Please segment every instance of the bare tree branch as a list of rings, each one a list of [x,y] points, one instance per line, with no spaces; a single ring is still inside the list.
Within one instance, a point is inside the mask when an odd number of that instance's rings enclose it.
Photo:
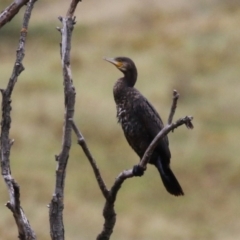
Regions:
[[[79,2],[83,1],[81,0],[72,0],[71,5],[70,3],[70,8],[68,9],[67,16],[69,17],[73,17],[74,13]]]
[[[179,97],[179,93],[175,90],[173,90],[173,99],[171,108],[168,120],[168,125],[170,125],[172,123],[173,117],[175,113],[175,111],[177,107],[177,102]]]
[[[4,26],[7,22],[11,21],[14,16],[18,13],[22,6],[26,5],[29,1],[30,0],[13,0],[15,1],[11,4],[4,10],[0,13],[0,28]]]
[[[103,215],[105,220],[102,232],[97,236],[97,240],[106,240],[110,239],[116,220],[116,213],[114,208],[114,204],[119,190],[126,179],[131,178],[135,176],[133,173],[133,169],[125,170],[119,174],[109,192],[102,178],[98,168],[96,162],[93,157],[87,146],[87,144],[83,136],[78,129],[72,119],[70,119],[72,122],[72,126],[77,136],[79,145],[81,146],[91,165],[94,171],[96,179],[103,194],[106,200],[103,212]],[[176,128],[184,124],[185,124],[187,128],[192,129],[193,127],[192,121],[194,117],[187,116],[178,120],[173,124],[172,121],[175,111],[177,107],[177,103],[179,96],[178,92],[175,89],[173,92],[173,100],[168,120],[168,124],[160,131],[151,143],[147,149],[138,166],[142,168],[145,172],[146,166],[150,159],[152,154],[160,139],[161,139]]]
[[[63,82],[64,86],[65,108],[65,112],[63,132],[62,145],[62,149],[60,153],[56,158],[56,160],[58,163],[56,173],[56,177],[55,190],[51,201],[49,207],[49,212],[50,228],[51,238],[55,240],[63,240],[64,238],[63,212],[64,206],[64,189],[66,170],[68,160],[69,156],[69,152],[71,147],[71,133],[72,127],[70,119],[72,119],[74,115],[75,97],[75,89],[73,84],[71,71],[70,62],[71,38],[75,23],[75,17],[73,17],[74,11],[79,1],[72,0],[70,7],[65,18],[59,17],[59,19],[63,25],[62,28],[58,28],[61,34],[62,39],[60,44],[61,50],[62,65],[64,81]]]
[[[96,162],[91,153],[83,136],[72,119],[70,119],[72,123],[72,127],[76,135],[78,140],[78,144],[81,146],[91,165],[93,169],[96,179],[104,197],[106,200],[103,212],[103,215],[105,220],[104,228],[101,234],[98,235],[97,240],[105,239],[109,239],[109,238],[112,233],[116,220],[116,214],[113,206],[116,198],[116,195],[121,185],[121,184],[115,186],[118,188],[116,191],[109,191],[106,186],[100,172]],[[118,181],[121,181],[122,179],[123,178],[119,177]],[[106,227],[105,225],[106,223],[107,225]],[[108,236],[108,238],[105,237]]]
[[[70,119],[72,123],[72,127],[77,137],[78,141],[78,143],[82,148],[90,163],[93,169],[96,179],[104,197],[107,198],[109,197],[109,192],[106,186],[106,185],[103,180],[100,172],[96,162],[91,153],[83,136],[80,131],[75,124],[73,120],[74,119]]]
[[[117,198],[117,194],[122,185],[123,182],[128,178],[134,177],[132,169],[128,170],[124,170],[116,179],[114,184],[110,190],[110,193],[108,198],[106,198],[106,200],[103,211],[104,223],[102,231],[97,237],[97,240],[106,240],[110,239],[110,237],[113,231],[116,221],[116,214],[114,206],[116,198]]]
[[[158,143],[160,139],[161,139],[165,136],[171,131],[184,124],[186,125],[188,129],[193,129],[193,125],[192,123],[193,117],[191,116],[187,116],[185,117],[180,119],[175,122],[177,123],[171,123],[170,125],[166,125],[157,135],[151,143],[145,152],[139,164],[139,166],[143,168],[144,169],[146,169],[146,166],[150,159],[152,154]],[[174,99],[173,100],[174,102]]]
[[[22,62],[25,54],[25,45],[27,34],[28,27],[31,14],[34,4],[37,0],[30,0],[27,6],[24,16],[22,28],[20,35],[18,49],[17,48],[16,59],[11,78],[10,78],[6,89],[1,89],[2,97],[2,110],[1,133],[0,139],[1,143],[1,168],[2,172],[1,172],[8,189],[10,200],[6,205],[12,212],[18,227],[19,237],[21,239],[36,239],[35,234],[30,225],[20,205],[20,189],[18,185],[11,175],[10,164],[10,155],[11,147],[14,141],[9,139],[9,134],[11,126],[11,98],[12,92],[17,81],[18,77],[24,69]]]

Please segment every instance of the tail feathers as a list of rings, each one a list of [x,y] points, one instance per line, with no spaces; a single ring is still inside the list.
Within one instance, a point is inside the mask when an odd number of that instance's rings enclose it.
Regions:
[[[169,166],[164,164],[162,164],[162,162],[160,158],[158,158],[158,160],[155,164],[159,172],[163,183],[167,191],[171,194],[177,196],[184,195],[183,191],[180,185]]]

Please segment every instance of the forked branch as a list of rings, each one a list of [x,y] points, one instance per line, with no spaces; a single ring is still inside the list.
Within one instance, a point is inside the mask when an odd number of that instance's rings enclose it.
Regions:
[[[102,178],[96,162],[92,156],[92,155],[83,136],[82,135],[71,118],[72,126],[77,136],[79,145],[81,146],[91,165],[94,171],[96,179],[103,194],[106,200],[105,205],[103,211],[103,215],[105,220],[102,232],[97,236],[97,240],[106,240],[110,239],[116,220],[116,213],[114,208],[114,204],[117,197],[118,192],[121,187],[123,183],[127,178],[131,178],[135,176],[133,173],[133,169],[125,170],[119,174],[110,190],[108,190]],[[153,152],[159,141],[161,139],[165,136],[171,131],[184,124],[185,124],[188,129],[193,129],[193,123],[192,125],[193,116],[187,116],[178,120],[174,123],[172,123],[173,118],[177,107],[177,103],[179,96],[178,92],[175,89],[173,92],[173,100],[168,120],[168,124],[160,131],[151,143],[147,149],[138,166],[145,171],[147,164],[149,161]]]

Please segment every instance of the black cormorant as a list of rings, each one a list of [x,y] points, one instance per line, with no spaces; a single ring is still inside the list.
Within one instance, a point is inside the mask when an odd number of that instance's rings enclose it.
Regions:
[[[124,75],[122,78],[118,79],[113,88],[114,99],[117,107],[117,118],[122,127],[125,136],[129,144],[138,155],[141,159],[142,158],[147,148],[154,138],[164,126],[162,121],[159,115],[153,106],[148,101],[134,86],[137,79],[137,70],[133,61],[126,57],[117,57],[115,58],[105,58],[105,60],[115,65]],[[171,154],[169,148],[168,136],[161,139],[154,151],[149,162],[149,163],[154,165],[158,170],[164,185],[167,191],[175,196],[184,195],[183,191],[176,178],[170,168],[170,162]]]

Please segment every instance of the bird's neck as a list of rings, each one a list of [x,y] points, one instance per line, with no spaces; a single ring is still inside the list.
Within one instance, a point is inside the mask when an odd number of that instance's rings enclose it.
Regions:
[[[131,71],[124,73],[124,77],[120,79],[127,87],[134,87],[135,84],[137,80],[137,70],[132,70],[134,71]]]
[[[114,97],[116,104],[119,104],[125,101],[126,96],[126,92],[127,92],[131,89],[133,88],[131,87],[129,87],[124,78],[119,78],[121,79],[118,79],[114,86],[113,91]]]
[[[137,80],[137,70],[125,73],[124,72],[124,77],[121,78],[115,83],[113,91],[114,95],[115,102],[118,104],[122,102],[126,101],[126,97],[127,95],[126,93],[130,91],[131,92],[134,88],[134,86]]]

